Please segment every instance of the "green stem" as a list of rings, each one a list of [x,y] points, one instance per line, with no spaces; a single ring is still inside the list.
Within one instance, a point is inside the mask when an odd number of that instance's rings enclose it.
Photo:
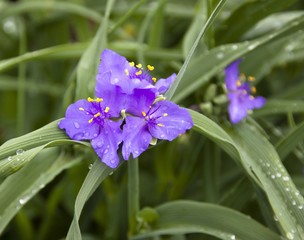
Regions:
[[[128,213],[129,229],[129,233],[132,237],[136,232],[137,222],[136,217],[139,210],[139,181],[138,162],[138,158],[134,159],[129,159],[128,164]]]

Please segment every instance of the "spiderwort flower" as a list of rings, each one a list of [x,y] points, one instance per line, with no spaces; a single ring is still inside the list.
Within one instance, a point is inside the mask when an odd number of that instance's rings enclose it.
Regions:
[[[149,144],[153,137],[159,139],[163,139],[171,141],[177,137],[180,136],[193,126],[192,118],[189,112],[185,109],[180,107],[174,103],[168,101],[162,100],[157,102],[151,106],[142,110],[140,117],[132,116],[126,116],[126,123],[123,127],[123,138],[122,155],[126,161],[129,157],[131,152],[133,155],[133,159],[137,157],[148,148]]]
[[[119,162],[117,152],[119,144],[122,142],[122,131],[120,128],[122,121],[114,121],[109,119],[111,118],[120,116],[120,109],[114,106],[116,104],[110,104],[111,102],[108,105],[100,98],[95,99],[89,98],[87,100],[81,99],[68,107],[64,119],[59,122],[59,128],[64,129],[71,139],[76,140],[91,140],[92,147],[105,164],[113,168],[117,166]]]
[[[225,70],[226,77],[225,81],[228,92],[228,98],[230,102],[228,109],[230,119],[232,123],[236,124],[240,121],[247,116],[249,110],[250,110],[264,106],[266,99],[262,97],[255,97],[250,94],[256,92],[256,87],[250,87],[250,84],[247,82],[245,82],[245,77],[243,74],[239,75],[238,65],[243,60],[239,59],[230,64]],[[254,77],[248,77],[248,81],[254,81]]]

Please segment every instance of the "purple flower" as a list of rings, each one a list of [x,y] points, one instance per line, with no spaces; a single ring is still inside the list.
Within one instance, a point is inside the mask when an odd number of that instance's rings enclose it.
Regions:
[[[250,84],[247,82],[245,82],[245,76],[241,74],[239,77],[238,65],[243,60],[239,59],[230,64],[225,70],[226,77],[225,81],[228,92],[228,98],[230,102],[228,109],[229,114],[231,122],[235,124],[237,123],[247,116],[249,110],[250,110],[264,106],[266,99],[262,97],[255,97],[250,94],[256,92],[256,87],[250,87]],[[252,77],[248,77],[249,82],[255,79]]]
[[[111,50],[105,49],[102,53],[100,63],[98,70],[97,78],[97,82],[95,90],[96,96],[100,95],[104,96],[105,86],[111,84],[120,88],[121,93],[128,95],[132,95],[135,89],[140,89],[152,92],[157,96],[167,91],[171,84],[174,80],[177,74],[173,74],[169,77],[165,79],[164,78],[158,80],[150,75],[150,72],[154,70],[153,66],[148,65],[146,71],[143,70],[143,66],[140,64],[135,65],[135,62],[128,62],[125,57],[123,57]],[[130,99],[125,103],[127,104]]]
[[[184,134],[186,130],[190,129],[193,125],[192,119],[190,114],[187,110],[183,108],[179,108],[179,106],[174,103],[167,101],[162,100],[157,102],[153,105],[145,109],[142,109],[141,115],[140,117],[130,116],[126,116],[126,123],[123,127],[123,142],[122,153],[125,160],[129,158],[131,152],[134,158],[138,157],[139,155],[147,149],[153,137],[159,139],[163,139],[171,141],[182,134]]]
[[[119,144],[122,142],[122,131],[120,128],[122,121],[113,121],[109,118],[120,116],[120,109],[111,104],[106,105],[102,98],[98,98],[95,100],[88,98],[88,100],[81,99],[68,107],[64,119],[59,122],[59,128],[64,129],[71,139],[76,140],[91,140],[92,147],[105,164],[114,169],[119,163],[117,152]]]

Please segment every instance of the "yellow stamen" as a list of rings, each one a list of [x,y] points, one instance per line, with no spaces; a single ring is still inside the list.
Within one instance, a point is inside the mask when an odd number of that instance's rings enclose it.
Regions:
[[[133,62],[129,62],[130,67],[131,66],[134,66],[136,64]]]
[[[98,102],[102,102],[104,100],[101,98],[97,98],[96,101]]]
[[[182,134],[180,132],[178,136],[180,137]]]
[[[129,73],[127,69],[125,71],[127,76],[128,74],[129,76]]]
[[[166,114],[165,112],[163,116],[165,117],[168,116],[167,112]]]
[[[145,118],[146,114],[144,111],[143,112],[142,110],[142,114]]]
[[[249,76],[248,77],[248,81],[252,81],[250,82],[255,81],[255,77]]]
[[[95,117],[95,118],[99,116],[100,116],[100,112],[99,112],[93,116]]]
[[[256,93],[256,87],[252,86],[251,88],[251,92],[254,93]]]
[[[156,82],[156,78],[154,77],[152,78],[153,82]]]
[[[79,108],[79,110],[84,111],[84,109],[83,108]]]
[[[142,64],[137,64],[136,67],[138,68],[142,68]]]
[[[92,123],[93,119],[94,118],[91,119],[87,122]]]
[[[142,73],[141,69],[140,71],[135,74],[138,75],[142,74]]]
[[[154,67],[150,65],[147,65],[147,68],[151,71],[155,70],[154,69]]]
[[[247,94],[247,91],[245,90],[241,91],[244,93],[242,94]]]
[[[90,97],[89,96],[87,100],[90,102],[95,102],[93,101],[95,100]]]
[[[252,99],[253,101],[254,97],[255,96],[250,95],[250,99]]]
[[[156,124],[161,127],[164,125],[160,124]]]
[[[106,107],[105,112],[107,113],[109,111],[109,107]]]
[[[152,106],[149,106],[150,109]]]
[[[240,87],[241,85],[241,83],[238,79],[237,84],[237,86]]]

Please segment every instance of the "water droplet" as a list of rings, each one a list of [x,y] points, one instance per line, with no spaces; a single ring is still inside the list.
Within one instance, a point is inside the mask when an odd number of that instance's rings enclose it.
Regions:
[[[98,142],[97,145],[97,147],[101,147],[103,144],[103,142]]]
[[[111,159],[111,163],[114,164],[115,162],[114,158],[112,161]]]
[[[79,130],[80,126],[78,122],[74,122],[74,126],[77,130],[78,128]]]
[[[294,239],[294,234],[290,232],[289,231],[286,235],[287,238],[291,240]]]
[[[232,46],[232,49],[236,50],[238,48],[238,44],[237,46],[236,44]]]
[[[104,152],[105,155],[108,151],[108,150],[107,148]]]
[[[25,197],[20,199],[19,202],[21,205],[25,204],[30,198],[30,196],[25,196]]]
[[[249,50],[253,50],[255,47],[255,45],[250,45],[248,48]]]
[[[235,235],[231,235],[230,238],[230,239],[235,240],[235,238],[236,240]]]
[[[298,209],[302,210],[300,209],[303,209],[303,206],[301,205],[299,205],[298,208]]]
[[[92,136],[97,137],[99,135],[96,133]]]
[[[276,176],[279,178],[282,176],[281,173],[277,173]]]
[[[224,54],[222,53],[218,53],[217,56],[217,58],[222,59],[224,56]]]
[[[270,167],[270,164],[268,163],[265,164],[267,165],[265,166]]]
[[[24,150],[23,149],[19,149],[16,151],[16,155],[20,155],[24,153]]]
[[[88,168],[91,170],[93,166],[93,164],[89,164]]]
[[[271,175],[271,178],[274,179],[275,179],[275,175]]]
[[[85,134],[85,137],[88,137],[89,135],[89,133],[87,131]]]
[[[45,187],[45,184],[42,184],[38,187],[41,189]]]
[[[296,206],[294,205],[296,205],[296,201],[292,201],[292,205]]]
[[[277,217],[274,215],[274,219],[275,221],[279,221]]]
[[[8,161],[10,161],[14,158],[11,156],[10,156],[8,157]]]
[[[284,189],[289,192],[290,190],[290,188],[288,187]]]
[[[288,176],[284,176],[283,179],[285,181],[289,181],[289,177]]]
[[[3,23],[3,30],[8,34],[16,34],[17,30],[17,27],[15,22],[13,18],[10,18],[6,19]]]
[[[166,136],[163,134],[159,137],[164,138]]]

